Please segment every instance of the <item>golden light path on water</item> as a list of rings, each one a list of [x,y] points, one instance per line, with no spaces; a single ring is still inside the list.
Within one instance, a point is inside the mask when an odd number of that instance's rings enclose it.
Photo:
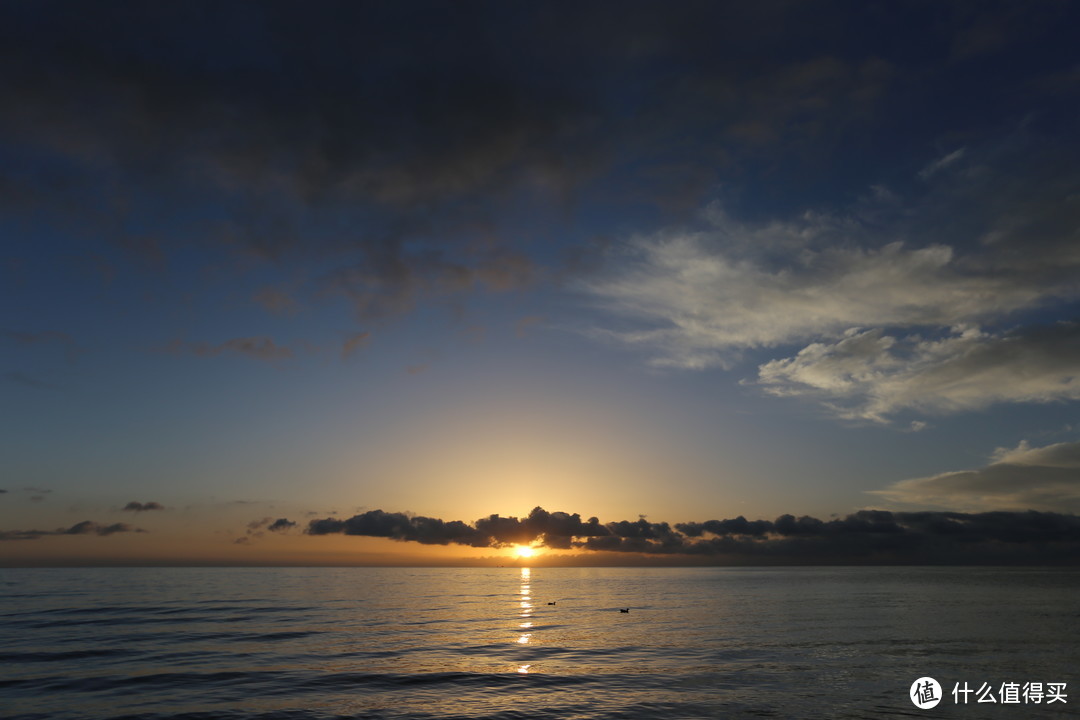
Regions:
[[[525,645],[529,643],[532,636],[531,629],[533,625],[532,619],[534,610],[534,606],[531,600],[531,569],[524,566],[521,570],[520,585],[520,593],[519,634],[516,642],[521,645]],[[525,664],[518,667],[517,672],[523,674],[528,674],[531,664]]]

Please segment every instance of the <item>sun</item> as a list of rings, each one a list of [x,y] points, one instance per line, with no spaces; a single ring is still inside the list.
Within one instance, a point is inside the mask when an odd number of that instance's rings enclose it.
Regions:
[[[515,556],[519,558],[529,558],[534,556],[536,552],[535,549],[529,546],[517,545],[514,550]]]

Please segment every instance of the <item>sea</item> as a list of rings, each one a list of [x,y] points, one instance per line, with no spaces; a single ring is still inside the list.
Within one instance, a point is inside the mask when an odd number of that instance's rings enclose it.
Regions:
[[[56,568],[0,570],[0,717],[11,720],[167,720],[494,719],[866,718],[899,717],[1008,718],[1080,717],[1080,573],[1077,569],[912,567],[690,568]]]

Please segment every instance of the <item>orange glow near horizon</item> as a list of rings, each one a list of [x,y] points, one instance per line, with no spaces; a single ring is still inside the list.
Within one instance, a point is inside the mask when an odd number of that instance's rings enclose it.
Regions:
[[[514,549],[514,555],[518,558],[530,558],[536,556],[536,549],[530,546],[518,545]]]

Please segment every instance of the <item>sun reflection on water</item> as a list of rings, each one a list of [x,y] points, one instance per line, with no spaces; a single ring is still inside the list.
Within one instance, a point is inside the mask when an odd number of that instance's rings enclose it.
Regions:
[[[520,585],[520,598],[519,603],[520,607],[518,633],[516,640],[517,645],[526,645],[530,643],[533,634],[530,630],[533,626],[532,618],[534,611],[534,606],[531,600],[531,569],[527,568],[521,568]],[[518,667],[516,672],[522,674],[528,674],[532,664],[523,664]]]
[[[526,618],[531,616],[534,610],[534,607],[531,601],[530,588],[530,582],[531,572],[529,568],[521,568],[520,599],[519,603],[521,610],[519,617]]]

